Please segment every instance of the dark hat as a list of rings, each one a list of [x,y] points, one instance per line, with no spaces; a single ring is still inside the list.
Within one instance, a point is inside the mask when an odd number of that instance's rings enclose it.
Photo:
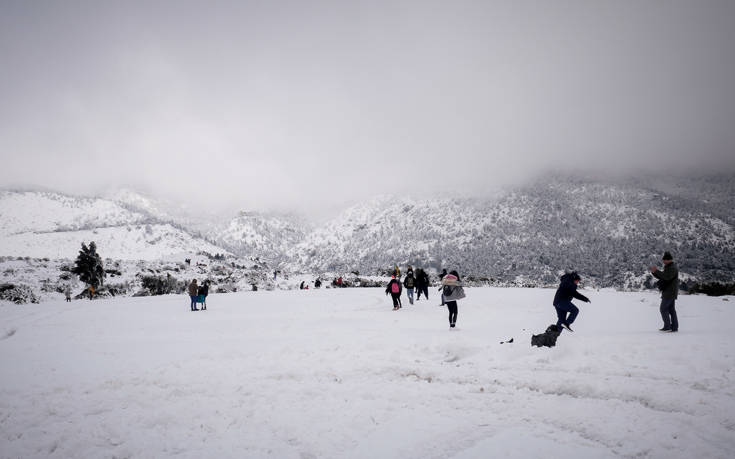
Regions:
[[[663,255],[662,260],[673,260],[673,258],[670,252],[666,251]]]
[[[581,278],[576,271],[575,271],[570,274],[570,276],[572,281],[574,281],[581,280]]]

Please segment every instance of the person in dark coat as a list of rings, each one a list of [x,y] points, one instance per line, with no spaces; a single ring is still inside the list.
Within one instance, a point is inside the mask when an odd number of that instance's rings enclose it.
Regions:
[[[417,294],[416,300],[419,300],[422,293],[423,293],[426,299],[429,299],[428,293],[429,279],[427,274],[422,268],[417,268],[415,274],[415,278]]]
[[[677,332],[679,326],[675,303],[678,296],[679,281],[678,274],[678,268],[674,261],[670,252],[665,252],[662,258],[664,265],[663,271],[659,270],[656,266],[651,266],[650,269],[654,277],[658,279],[658,287],[661,292],[661,299],[660,311],[664,325],[660,330],[666,332]]]
[[[393,275],[391,280],[388,284],[386,288],[386,295],[390,294],[392,298],[394,307],[393,310],[397,310],[401,308],[400,299],[402,288],[400,281]]]
[[[191,311],[196,311],[200,310],[196,307],[196,303],[198,291],[197,280],[195,279],[189,284],[188,288],[188,292],[191,300]]]
[[[581,279],[579,275],[575,272],[571,272],[563,275],[560,280],[560,284],[556,292],[553,303],[558,317],[557,326],[562,326],[568,330],[573,331],[570,326],[575,320],[580,310],[570,301],[575,298],[588,303],[592,303],[587,297],[577,292],[578,283]]]
[[[206,298],[208,295],[209,286],[209,282],[205,281],[198,289],[197,293],[199,294],[197,295],[203,298],[197,298],[197,301],[201,299],[202,301],[201,300],[202,305],[201,310],[205,310],[207,309],[206,302]]]
[[[410,304],[414,305],[414,296],[415,280],[413,275],[413,271],[408,271],[403,283],[404,287],[406,288],[407,294]]]

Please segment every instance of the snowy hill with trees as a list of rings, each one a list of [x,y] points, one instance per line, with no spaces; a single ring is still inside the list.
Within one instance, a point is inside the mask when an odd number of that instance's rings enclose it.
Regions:
[[[243,289],[250,284],[271,288],[265,283],[275,269],[286,273],[310,273],[328,278],[356,271],[362,276],[383,275],[396,264],[420,266],[439,271],[443,267],[457,268],[476,282],[494,285],[554,285],[561,270],[572,268],[581,272],[589,285],[630,289],[653,287],[645,268],[659,260],[664,250],[672,251],[680,266],[684,287],[693,282],[733,282],[735,269],[735,178],[728,176],[610,180],[585,180],[556,176],[488,198],[466,197],[415,198],[383,196],[352,206],[325,223],[317,224],[304,217],[244,211],[233,217],[197,215],[125,189],[102,198],[86,198],[47,192],[0,192],[0,257],[34,258],[27,270],[53,259],[59,267],[75,257],[82,242],[95,242],[102,257],[134,270],[127,278],[146,272],[137,262],[146,262],[161,275],[161,265],[197,256],[223,263],[231,277],[225,290]],[[137,292],[140,287],[133,285],[118,291]],[[9,274],[3,281],[15,282]],[[252,266],[262,270],[257,276]]]
[[[689,185],[706,185],[701,193],[688,186],[684,195],[632,182],[618,184],[556,178],[512,191],[494,199],[458,198],[416,199],[387,197],[356,205],[306,237],[291,253],[296,263],[304,269],[358,270],[362,271],[385,270],[397,263],[432,267],[458,267],[461,272],[502,281],[520,280],[536,284],[556,282],[558,272],[567,268],[578,269],[598,285],[639,288],[645,280],[646,267],[659,260],[664,250],[672,250],[681,262],[682,271],[702,280],[732,280],[735,263],[735,235],[731,211],[735,194],[735,180],[726,178],[690,181]],[[710,201],[710,193],[718,198]]]

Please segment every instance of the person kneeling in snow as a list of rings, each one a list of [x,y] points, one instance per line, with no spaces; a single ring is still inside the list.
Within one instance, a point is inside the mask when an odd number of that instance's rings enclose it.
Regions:
[[[570,301],[575,298],[588,303],[592,303],[587,297],[577,292],[578,283],[581,279],[579,275],[575,272],[571,272],[563,275],[560,280],[560,285],[557,290],[554,299],[553,304],[556,310],[558,318],[557,326],[562,326],[568,330],[573,331],[569,326],[574,322],[580,310]]]

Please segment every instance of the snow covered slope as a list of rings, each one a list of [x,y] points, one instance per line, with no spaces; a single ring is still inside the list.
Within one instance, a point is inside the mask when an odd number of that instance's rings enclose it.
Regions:
[[[497,199],[444,198],[417,200],[409,198],[383,198],[357,205],[307,236],[289,255],[301,269],[323,269],[368,272],[388,269],[395,264],[410,264],[434,268],[457,267],[464,272],[504,280],[526,278],[536,282],[556,282],[558,271],[568,268],[578,269],[601,285],[616,286],[643,281],[646,268],[659,260],[663,251],[670,250],[681,263],[682,271],[704,280],[731,280],[735,269],[735,230],[722,204],[713,204],[703,197],[679,196],[629,183],[617,184],[565,179],[544,182],[510,192]],[[735,195],[735,181],[720,183],[720,193]]]
[[[307,222],[294,216],[282,215],[274,215],[255,212],[240,212],[237,216],[223,224],[213,228],[210,237],[229,250],[242,256],[253,257],[276,262],[283,262],[289,249],[302,240],[310,227]]]
[[[190,312],[187,295],[90,301],[52,302],[31,306],[0,305],[0,367],[0,421],[1,457],[314,458],[442,459],[558,457],[568,459],[611,458],[730,458],[735,450],[735,370],[734,297],[683,296],[677,304],[681,326],[678,334],[661,334],[657,294],[584,291],[594,303],[583,305],[573,333],[563,333],[555,348],[530,348],[530,337],[557,319],[550,304],[554,290],[471,288],[459,305],[458,329],[449,331],[445,308],[436,307],[437,298],[395,311],[381,289],[343,289],[210,294],[207,311]]]
[[[107,258],[151,260],[177,254],[190,255],[203,251],[211,253],[226,253],[224,249],[195,236],[180,228],[144,213],[136,211],[117,202],[99,198],[83,198],[44,192],[0,192],[0,256],[21,256],[57,258],[75,258],[83,242],[95,241],[102,256]]]

